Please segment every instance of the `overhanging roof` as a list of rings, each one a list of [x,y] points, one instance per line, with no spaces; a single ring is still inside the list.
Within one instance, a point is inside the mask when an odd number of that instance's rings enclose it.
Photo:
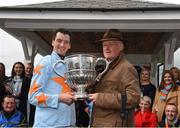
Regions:
[[[16,10],[48,10],[69,11],[73,11],[71,10],[78,11],[116,11],[139,10],[175,10],[180,8],[180,6],[178,5],[173,4],[155,3],[146,1],[138,0],[63,0],[65,1],[51,2],[44,3],[38,4],[34,4],[17,6],[9,7],[4,7],[0,9],[4,10],[2,9],[7,10],[5,9],[11,10],[15,9]]]
[[[157,47],[156,47],[158,43],[162,43],[162,39],[167,39],[175,32],[179,32],[180,26],[180,5],[147,2],[130,0],[66,0],[68,1],[63,1],[47,3],[27,5],[20,6],[6,7],[0,7],[0,16],[1,20],[0,24],[1,28],[18,37],[24,36],[29,38],[35,42],[40,46],[42,41],[45,45],[44,51],[49,52],[51,48],[50,44],[51,42],[51,33],[52,29],[61,27],[66,28],[72,31],[73,35],[73,41],[72,43],[73,47],[71,52],[101,52],[101,47],[95,41],[101,38],[103,32],[108,28],[115,28],[120,29],[123,33],[124,37],[128,40],[128,49],[127,53],[136,54],[152,54]],[[35,40],[34,35],[40,39],[39,43]]]

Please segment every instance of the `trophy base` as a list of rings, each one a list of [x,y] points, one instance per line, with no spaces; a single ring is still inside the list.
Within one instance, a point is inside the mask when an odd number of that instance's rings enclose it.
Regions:
[[[78,100],[85,100],[89,98],[87,94],[75,94],[75,98]]]

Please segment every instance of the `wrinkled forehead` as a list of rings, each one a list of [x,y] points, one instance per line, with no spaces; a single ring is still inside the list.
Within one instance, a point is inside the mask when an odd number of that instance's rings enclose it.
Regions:
[[[151,103],[147,100],[142,99],[141,98],[140,103],[147,104],[149,105]]]
[[[171,110],[176,111],[177,111],[177,107],[174,105],[166,105],[165,111],[166,109],[166,111],[170,110],[173,111]]]
[[[15,102],[15,99],[11,97],[12,98],[6,97],[4,99],[4,103],[11,102]]]
[[[123,44],[123,42],[118,40],[113,41],[109,40],[105,41],[104,42],[103,40],[102,45],[109,44],[109,45],[112,44],[117,44],[115,45]]]

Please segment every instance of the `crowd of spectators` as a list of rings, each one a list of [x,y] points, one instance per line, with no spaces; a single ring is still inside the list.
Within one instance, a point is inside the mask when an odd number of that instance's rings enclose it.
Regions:
[[[21,125],[31,126],[33,125],[34,117],[33,118],[35,111],[35,107],[29,104],[28,101],[28,95],[31,79],[31,77],[33,73],[33,64],[31,63],[27,63],[23,64],[22,62],[15,62],[12,67],[11,74],[11,76],[6,76],[5,69],[5,65],[2,63],[0,63],[0,107],[1,111],[0,118],[0,126],[6,127],[17,126],[23,126]],[[18,115],[14,117],[14,114],[16,114]],[[14,125],[14,121],[16,122]],[[5,105],[8,104],[10,105]],[[22,118],[23,120],[20,119]],[[7,110],[8,108],[8,112]]]
[[[173,67],[169,70],[164,70],[161,81],[159,86],[155,86],[151,81],[150,76],[151,76],[150,71],[151,70],[143,68],[140,72],[139,77],[140,75],[140,82],[141,96],[139,106],[134,112],[134,121],[136,127],[163,127],[167,126],[172,127],[180,127],[180,121],[179,117],[180,113],[180,72],[177,67]],[[6,76],[5,69],[5,65],[2,63],[0,63],[0,110],[1,108],[0,115],[0,126],[4,127],[25,126],[33,126],[34,116],[35,110],[35,106],[28,103],[28,95],[31,79],[33,72],[34,67],[32,63],[26,63],[24,64],[20,62],[15,62],[12,68],[11,76]],[[76,110],[79,115],[76,116],[77,124],[78,126],[82,126],[84,127],[89,125],[89,119],[88,114],[84,114],[87,112],[86,107],[83,100],[82,103],[77,103],[76,106],[78,108],[77,104],[81,106],[81,110],[78,109]]]

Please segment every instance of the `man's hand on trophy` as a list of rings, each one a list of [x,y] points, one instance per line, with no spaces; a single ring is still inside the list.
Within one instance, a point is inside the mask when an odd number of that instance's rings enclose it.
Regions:
[[[98,97],[98,93],[93,93],[95,94],[88,94],[89,100],[90,100],[94,103],[96,103],[97,97]]]
[[[78,100],[75,98],[75,96],[73,92],[65,92],[67,93],[60,94],[59,99],[60,102],[63,102],[69,105],[71,105],[74,101]]]

